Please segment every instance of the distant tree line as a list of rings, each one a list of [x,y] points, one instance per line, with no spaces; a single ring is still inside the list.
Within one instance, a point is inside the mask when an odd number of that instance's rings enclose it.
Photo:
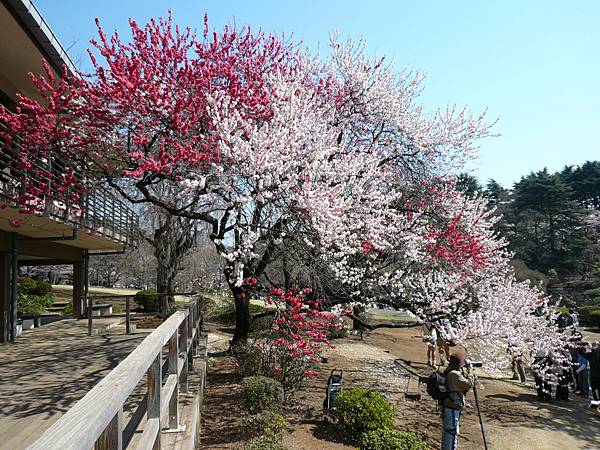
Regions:
[[[486,196],[502,217],[497,226],[498,232],[509,240],[509,249],[514,253],[516,258],[523,260],[530,268],[538,270],[548,275],[571,276],[584,274],[597,268],[600,254],[600,161],[588,161],[578,166],[566,166],[559,172],[551,173],[545,168],[522,177],[511,189],[504,188],[500,183],[493,179],[488,180],[484,187],[477,178],[467,173],[459,174],[456,188],[470,196],[481,195]]]

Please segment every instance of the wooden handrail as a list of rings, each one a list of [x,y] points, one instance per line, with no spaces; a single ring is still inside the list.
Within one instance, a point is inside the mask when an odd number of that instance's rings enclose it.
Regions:
[[[49,428],[27,449],[32,450],[70,450],[95,448],[96,450],[119,449],[123,448],[123,405],[145,375],[148,381],[147,408],[147,422],[139,444],[145,446],[140,448],[152,448],[154,444],[146,446],[160,439],[160,429],[167,424],[172,429],[178,427],[178,399],[179,385],[183,383],[187,384],[187,372],[191,367],[191,357],[196,349],[200,335],[201,313],[200,300],[196,299],[182,310],[176,312],[141,342],[135,350]],[[162,385],[162,348],[169,343],[169,374]],[[180,351],[184,354],[181,358]]]
[[[103,299],[103,300],[110,299],[121,299],[125,300],[125,309],[126,325],[125,334],[131,334],[131,307],[130,300],[135,298],[137,294],[120,294],[112,295],[95,295],[81,296],[80,301],[82,306],[88,323],[88,334],[90,337],[93,333],[93,316],[92,312],[93,306],[93,301]],[[175,292],[173,293],[155,293],[151,295],[162,297],[166,296],[170,297],[180,296],[187,297],[191,297],[199,295],[195,292]]]

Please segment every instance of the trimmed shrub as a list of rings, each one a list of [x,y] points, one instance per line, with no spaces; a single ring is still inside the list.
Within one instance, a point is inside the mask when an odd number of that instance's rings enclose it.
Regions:
[[[280,383],[273,379],[262,376],[245,377],[242,381],[242,389],[244,397],[244,403],[250,413],[255,414],[269,410],[273,411],[278,410],[283,402],[283,387]]]
[[[274,319],[274,315],[270,315],[272,316],[267,316],[252,320],[250,327],[250,332],[257,333],[270,332],[273,324]],[[258,308],[262,308],[259,305]]]
[[[412,433],[399,431],[388,428],[380,428],[362,433],[360,445],[360,450],[427,450],[427,446],[425,442],[420,439]]]
[[[336,398],[335,409],[332,411],[338,427],[345,433],[354,438],[359,438],[364,432],[384,428],[391,428],[395,417],[395,411],[393,405],[386,400],[380,393],[362,388],[352,388],[343,390],[341,394]]]
[[[583,294],[594,298],[595,297],[600,297],[600,287],[596,288],[585,290]]]
[[[267,438],[262,438],[251,441],[246,445],[245,450],[289,450],[286,446],[280,442]]]
[[[589,317],[591,323],[600,328],[600,310],[595,310],[590,312]]]
[[[283,387],[286,398],[291,398],[295,392],[306,383],[306,374],[315,371],[317,364],[305,358],[294,358],[286,348],[275,345],[271,339],[260,339],[250,343],[238,343],[231,348],[232,354],[236,359],[240,374],[244,377],[260,375],[278,381]]]
[[[235,305],[233,299],[228,298],[225,303],[215,308],[214,309],[211,314],[211,319],[217,322],[225,324],[235,324]],[[260,313],[266,311],[265,307],[251,303],[250,302],[249,308],[250,314],[255,314]]]
[[[262,362],[259,349],[254,345],[244,342],[239,342],[231,346],[232,357],[233,355],[237,362],[239,374],[243,377],[249,377],[262,374]]]
[[[42,296],[38,295],[32,295],[22,294],[18,296],[17,307],[18,312],[22,314],[30,314],[39,315],[45,312],[47,308],[51,306],[54,302],[54,295],[50,293]]]
[[[73,302],[71,301],[64,307],[62,312],[64,316],[65,315],[73,315],[74,311]]]
[[[578,315],[578,319],[581,324],[590,324],[592,323],[591,316],[590,316],[592,312],[598,310],[598,306],[584,306],[576,308],[576,312]]]
[[[18,293],[20,294],[40,296],[44,296],[52,292],[52,288],[50,283],[44,281],[38,280],[33,279],[29,277],[20,277],[18,281]]]
[[[134,300],[142,307],[145,312],[156,312],[160,311],[160,298],[158,295],[156,290],[152,289],[145,290],[139,291],[135,294]]]
[[[248,416],[244,418],[243,425],[244,432],[251,437],[255,437],[262,436],[274,439],[280,436],[289,426],[284,417],[279,413],[272,411],[265,411],[261,413]]]
[[[45,312],[47,308],[53,305],[55,299],[51,286],[48,282],[36,280],[29,277],[20,277],[18,283],[17,291],[18,291],[17,309],[20,314],[32,314],[39,315]]]

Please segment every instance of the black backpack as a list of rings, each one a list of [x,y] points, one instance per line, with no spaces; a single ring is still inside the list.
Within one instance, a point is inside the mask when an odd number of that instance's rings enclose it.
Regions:
[[[441,402],[447,397],[446,384],[446,378],[444,374],[438,371],[434,371],[429,377],[427,381],[427,392],[433,399]]]

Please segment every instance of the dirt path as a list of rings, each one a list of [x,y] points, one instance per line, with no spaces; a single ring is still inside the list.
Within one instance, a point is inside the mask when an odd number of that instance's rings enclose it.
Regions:
[[[417,330],[379,330],[365,336],[364,342],[355,337],[337,340],[335,348],[327,350],[325,363],[320,375],[311,379],[307,387],[298,393],[293,405],[285,405],[284,413],[291,425],[291,430],[283,439],[289,449],[300,450],[326,449],[337,450],[355,449],[357,444],[348,440],[322,421],[322,405],[327,377],[332,367],[344,368],[344,387],[367,387],[380,391],[397,406],[399,429],[414,432],[426,440],[431,449],[439,448],[441,421],[434,401],[427,396],[423,386],[421,401],[407,399],[404,395],[409,373],[395,362],[400,359],[409,363],[413,369],[427,375],[430,371],[425,364],[425,347]],[[565,450],[600,449],[600,420],[594,416],[583,400],[574,397],[570,402],[540,403],[531,387],[523,387],[511,381],[481,377],[480,401],[490,450]],[[240,381],[232,358],[221,356],[210,358],[202,426],[203,432],[202,448],[215,449],[244,449],[244,438],[241,432],[241,419],[242,415]],[[460,448],[466,450],[482,450],[483,444],[472,393],[467,400],[470,405],[465,411],[461,423]],[[220,351],[227,347],[228,336],[221,334],[209,338],[209,351]]]
[[[573,395],[568,402],[543,403],[537,400],[533,387],[525,387],[506,379],[494,379],[479,376],[482,386],[479,391],[481,409],[490,450],[533,450],[600,449],[600,422],[587,407],[589,403]],[[417,330],[380,330],[367,336],[365,341],[376,348],[389,350],[391,354],[410,362],[412,367],[425,374],[431,373],[426,364],[426,350]],[[436,403],[425,394],[419,402],[403,399],[398,403],[401,428],[422,435],[433,448],[438,447],[441,432],[440,419],[436,411]],[[465,410],[461,424],[460,444],[463,449],[480,449],[484,447],[472,393],[466,398],[471,407]]]

